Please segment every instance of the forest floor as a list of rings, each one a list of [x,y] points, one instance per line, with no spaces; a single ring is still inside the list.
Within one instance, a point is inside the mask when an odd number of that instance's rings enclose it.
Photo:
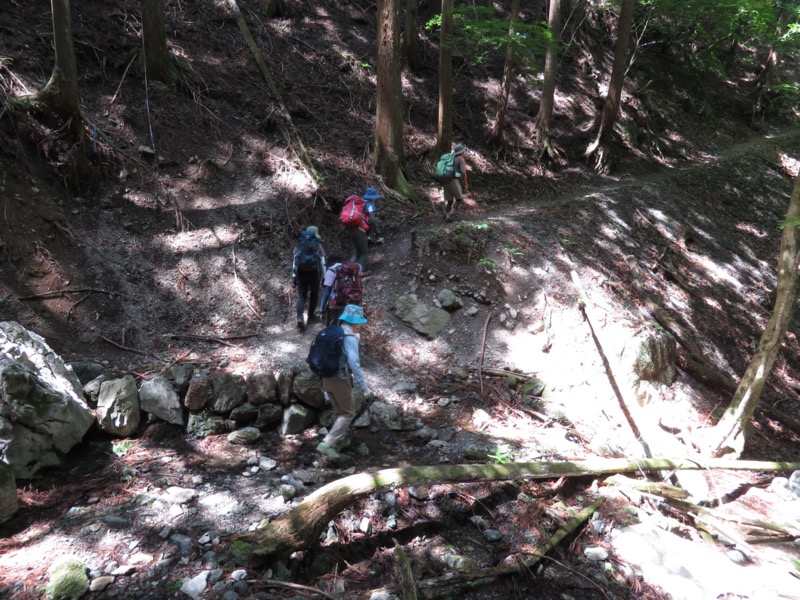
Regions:
[[[432,446],[412,433],[358,429],[354,472],[398,466],[465,462],[465,450],[477,450],[498,460],[562,460],[639,454],[600,354],[618,358],[635,334],[658,328],[643,308],[652,299],[702,351],[724,379],[735,382],[744,370],[769,316],[782,221],[800,162],[800,133],[779,124],[753,129],[729,99],[738,93],[720,81],[664,94],[659,113],[630,96],[620,120],[641,129],[636,142],[617,143],[612,175],[596,176],[579,157],[588,140],[573,124],[590,116],[593,93],[576,75],[560,92],[553,132],[564,157],[558,164],[536,162],[526,141],[527,99],[522,92],[512,103],[509,150],[495,152],[480,146],[497,81],[472,89],[482,72],[471,68],[457,81],[458,139],[470,145],[471,191],[456,223],[443,222],[438,188],[426,181],[426,154],[435,139],[435,50],[427,45],[427,71],[410,79],[407,150],[418,203],[402,201],[385,188],[378,208],[385,242],[372,246],[361,349],[366,378],[379,397],[432,428],[443,445]],[[294,16],[252,25],[280,77],[294,121],[324,179],[316,184],[296,164],[267,108],[274,106],[231,16],[219,5],[173,8],[168,20],[181,19],[174,50],[189,64],[180,89],[144,84],[136,66],[125,69],[137,53],[129,25],[114,3],[73,1],[84,108],[105,134],[87,178],[44,121],[4,116],[1,152],[0,320],[15,320],[42,336],[67,362],[102,361],[115,371],[146,379],[177,363],[241,374],[286,368],[304,359],[315,329],[296,331],[290,275],[292,240],[304,225],[318,225],[328,254],[350,253],[336,223],[337,208],[346,196],[376,184],[369,161],[375,72],[362,64],[372,53],[373,12],[354,3],[297,3]],[[20,484],[21,511],[0,532],[0,587],[12,598],[38,598],[52,556],[77,553],[99,571],[140,551],[152,559],[92,598],[164,597],[206,567],[199,553],[161,573],[153,565],[170,556],[159,533],[167,524],[195,539],[210,531],[221,538],[249,528],[267,513],[144,515],[120,532],[108,531],[100,544],[86,520],[64,518],[75,507],[107,511],[168,484],[231,492],[243,502],[273,490],[279,475],[318,469],[321,483],[343,475],[318,459],[316,428],[288,440],[272,432],[256,450],[229,446],[223,436],[194,441],[174,432],[144,436],[124,452],[100,435],[70,453],[66,467]],[[394,582],[394,535],[409,554],[420,578],[439,574],[435,553],[472,555],[482,568],[502,564],[531,550],[597,491],[597,483],[590,479],[431,487],[420,497],[396,489],[400,524],[394,533],[384,520],[385,494],[363,500],[335,521],[340,541],[324,545],[335,558],[325,573],[312,572],[310,557],[297,558],[291,581],[319,587],[345,580],[348,597]],[[553,553],[546,569],[458,593],[465,598],[657,598],[669,593],[643,577],[626,578],[621,556],[597,563],[585,559],[586,546],[611,547],[611,532],[630,522],[627,497],[617,495],[601,509],[595,522]],[[798,321],[794,319],[757,413],[745,459],[798,461],[798,436],[779,415],[800,419]],[[703,447],[704,434],[731,398],[730,388],[697,380],[679,364],[676,382],[655,390],[643,412],[681,432],[689,447]],[[41,84],[51,49],[29,31],[48,28],[46,10],[14,4],[0,9],[3,33],[7,90],[17,94]],[[429,341],[408,328],[391,311],[397,296],[411,291],[431,307],[444,286],[466,301],[439,337]],[[771,475],[714,473],[710,482],[719,494],[768,491]],[[482,516],[505,536],[500,544],[487,543],[469,517]],[[277,460],[276,472],[245,475],[256,454]],[[643,78],[669,64],[663,57],[645,56],[635,63]],[[673,512],[674,529],[698,546],[708,543]],[[585,290],[595,336],[583,316],[576,282]],[[751,563],[753,581],[760,580],[772,556]],[[773,518],[775,507],[757,503],[752,518]],[[374,521],[371,536],[357,530],[365,514]],[[139,153],[140,146],[156,146],[158,161]],[[270,589],[271,597],[290,597],[298,591]],[[742,589],[726,589],[727,597],[747,597]],[[670,88],[681,74],[666,72]]]

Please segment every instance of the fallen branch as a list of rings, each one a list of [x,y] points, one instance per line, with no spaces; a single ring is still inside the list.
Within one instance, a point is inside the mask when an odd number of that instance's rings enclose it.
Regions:
[[[157,358],[147,352],[125,346],[107,338],[101,335],[98,335],[99,338],[120,349],[142,355],[154,358]]]
[[[484,324],[480,357],[478,365],[478,376],[480,384],[480,389],[482,395],[484,390],[483,391],[482,369],[485,353],[486,338],[488,327],[488,325],[492,315],[491,309],[487,312],[487,316]]]
[[[351,475],[323,486],[308,496],[286,515],[261,529],[236,535],[232,538],[252,543],[256,548],[251,557],[257,562],[273,557],[283,558],[295,551],[309,548],[319,540],[320,535],[330,520],[362,497],[385,488],[438,483],[462,483],[511,480],[520,478],[547,479],[566,477],[587,477],[629,472],[649,472],[667,470],[692,470],[725,469],[757,471],[791,471],[800,469],[800,463],[745,461],[719,459],[695,460],[682,458],[672,459],[659,458],[636,461],[624,459],[593,459],[584,461],[515,463],[509,464],[454,465],[407,467]]]
[[[205,341],[214,342],[229,346],[234,346],[227,341],[229,340],[234,340],[245,339],[257,336],[257,332],[252,334],[248,334],[232,336],[210,336],[190,334],[167,334],[164,336],[173,339],[187,339]]]
[[[285,139],[301,166],[310,176],[313,181],[317,184],[318,178],[310,158],[292,120],[291,115],[287,109],[264,58],[258,47],[236,1],[237,0],[227,0],[246,42],[265,80],[270,91],[278,106],[279,114],[286,123],[290,131],[286,131],[282,126],[281,131]],[[328,202],[323,198],[326,208],[330,209]],[[299,145],[299,151],[294,147]]]
[[[111,295],[122,296],[120,293],[101,289],[89,288],[72,288],[66,289],[55,290],[34,295],[19,298],[19,301],[28,301],[33,300],[48,299],[62,296],[66,294],[75,293],[98,293]]]
[[[426,590],[434,588],[467,584],[471,587],[490,583],[499,577],[515,574],[521,571],[529,570],[534,566],[568,536],[575,531],[588,520],[605,501],[605,497],[601,497],[563,524],[554,535],[540,547],[530,554],[529,558],[497,567],[483,569],[477,572],[465,573],[449,573],[443,576],[426,579],[416,583],[416,590]],[[392,587],[379,590],[372,590],[367,594],[373,594],[378,591],[385,591],[391,594],[397,594],[401,589]]]

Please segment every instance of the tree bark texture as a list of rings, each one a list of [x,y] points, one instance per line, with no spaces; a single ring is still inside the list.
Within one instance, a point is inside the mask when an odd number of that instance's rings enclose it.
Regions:
[[[537,141],[543,152],[548,150],[550,146],[549,128],[553,110],[556,79],[560,43],[561,21],[561,0],[551,0],[548,18],[548,25],[552,37],[546,52],[543,83],[540,106],[536,119],[535,129]]]
[[[77,81],[77,69],[71,24],[71,17],[69,0],[51,0],[52,19],[55,53],[55,65],[49,81],[45,86],[32,100],[43,105],[63,118],[72,120],[73,124],[71,129],[75,135],[79,132],[81,112],[80,107],[80,100]]]
[[[609,160],[605,146],[607,145],[617,117],[628,59],[628,50],[632,21],[634,0],[621,0],[621,9],[618,24],[618,32],[614,60],[607,95],[600,115],[598,132],[596,138],[587,151],[587,156],[595,156],[597,171],[605,171]]]
[[[593,459],[584,461],[562,462],[461,465],[406,467],[352,475],[325,485],[308,496],[287,515],[269,524],[266,528],[236,536],[237,540],[253,544],[257,547],[252,556],[256,562],[285,557],[295,551],[309,548],[317,541],[330,520],[358,499],[385,488],[436,483],[461,483],[510,480],[520,478],[539,479],[596,476],[630,472],[647,472],[678,469],[687,470],[725,469],[760,471],[791,471],[800,467],[800,463],[777,463],[753,461],[670,459],[659,458],[634,461],[626,459]]]
[[[377,99],[375,133],[375,145],[373,160],[376,170],[388,186],[397,189],[404,195],[410,195],[410,187],[403,172],[404,165],[403,144],[403,103],[401,79],[400,38],[400,4],[402,0],[378,0],[377,37]]]
[[[168,49],[164,21],[164,7],[163,0],[141,0],[144,61],[147,77],[151,80],[155,80],[170,84],[178,80],[178,72],[172,61],[171,55]]]
[[[450,151],[452,143],[453,124],[453,82],[452,59],[453,15],[453,0],[442,0],[441,4],[442,10],[440,38],[439,67],[439,106],[438,115],[437,138],[434,154],[434,162],[442,154]]]
[[[798,295],[798,266],[800,262],[800,231],[797,226],[800,221],[800,176],[798,176],[793,189],[782,235],[778,260],[778,276],[775,305],[755,353],[741,380],[730,405],[713,431],[714,444],[712,448],[713,455],[719,456],[731,453],[738,457],[744,449],[748,424],[758,406],[764,386],[773,366],[791,319]]]
[[[418,13],[417,0],[406,0],[403,39],[403,55],[410,70],[416,72],[422,68],[423,64],[420,52],[418,38]]]
[[[506,51],[501,90],[498,106],[493,126],[488,137],[488,143],[492,145],[500,145],[502,141],[503,131],[514,73],[514,53],[511,41],[515,34],[515,27],[519,12],[520,6],[520,0],[512,0],[511,11],[509,22],[509,42]]]

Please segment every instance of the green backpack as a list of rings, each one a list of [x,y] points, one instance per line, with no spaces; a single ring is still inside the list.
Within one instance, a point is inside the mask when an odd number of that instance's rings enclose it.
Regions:
[[[439,159],[435,167],[433,178],[435,181],[441,184],[446,184],[455,178],[455,164],[456,156],[452,153],[444,153]]]

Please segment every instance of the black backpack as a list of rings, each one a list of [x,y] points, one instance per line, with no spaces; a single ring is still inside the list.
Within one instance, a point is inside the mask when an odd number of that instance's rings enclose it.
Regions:
[[[340,359],[343,349],[344,338],[346,334],[343,328],[337,325],[333,325],[325,328],[318,333],[312,343],[306,361],[309,366],[311,371],[321,377],[327,378],[335,376],[339,372]]]
[[[297,247],[297,269],[300,271],[311,271],[319,269],[319,238],[313,232],[303,231],[298,238]]]

